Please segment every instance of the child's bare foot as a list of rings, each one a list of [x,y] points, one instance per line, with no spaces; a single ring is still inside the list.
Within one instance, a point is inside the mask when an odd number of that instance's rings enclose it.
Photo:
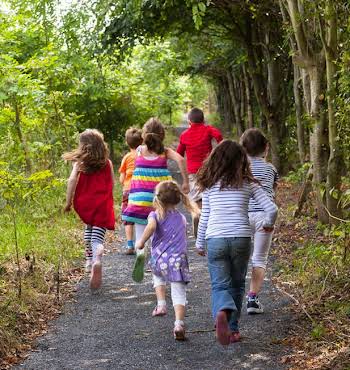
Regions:
[[[92,269],[90,281],[90,288],[94,290],[95,290],[101,287],[102,279],[102,265],[100,261],[98,261],[93,264]]]
[[[231,332],[228,325],[227,315],[225,311],[220,311],[217,313],[216,320],[216,335],[218,340],[220,344],[224,345],[228,345],[230,342],[230,338]]]

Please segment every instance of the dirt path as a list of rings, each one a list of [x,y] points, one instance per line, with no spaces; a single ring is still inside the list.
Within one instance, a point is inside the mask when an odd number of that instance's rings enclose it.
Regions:
[[[169,315],[162,318],[152,318],[151,313],[156,301],[151,283],[151,274],[147,273],[143,284],[135,284],[131,278],[133,257],[123,255],[119,246],[118,251],[104,258],[104,284],[99,294],[91,295],[86,279],[79,284],[75,302],[67,304],[62,315],[52,324],[48,334],[38,339],[36,348],[24,363],[15,368],[20,369],[46,370],[57,369],[184,369],[250,369],[283,369],[287,368],[279,362],[288,349],[281,342],[287,335],[292,317],[286,308],[288,301],[275,290],[269,279],[270,271],[261,299],[265,306],[266,314],[258,316],[248,316],[243,309],[241,322],[242,342],[224,348],[216,343],[210,311],[210,287],[206,259],[195,254],[193,237],[189,236],[189,256],[193,279],[188,288],[188,309],[186,319],[188,341],[183,343],[175,342],[172,335],[174,317],[169,296],[168,301]]]

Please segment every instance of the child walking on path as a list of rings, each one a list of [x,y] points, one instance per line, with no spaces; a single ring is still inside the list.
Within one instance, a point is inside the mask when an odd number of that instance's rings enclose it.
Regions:
[[[122,212],[127,208],[132,176],[135,168],[136,153],[136,149],[142,144],[142,131],[138,129],[134,128],[130,128],[126,131],[125,138],[126,142],[130,149],[129,153],[126,154],[123,158],[119,169],[120,177],[119,179],[121,184],[123,185],[122,204],[121,208]],[[125,232],[127,240],[127,247],[126,254],[134,254],[134,222],[127,221],[123,221],[125,228]]]
[[[185,160],[177,153],[171,149],[164,147],[163,142],[165,135],[165,129],[161,122],[156,118],[150,118],[143,127],[142,133],[144,144],[138,147],[136,151],[135,169],[131,181],[128,205],[122,214],[122,221],[135,222],[135,236],[136,242],[140,239],[147,224],[148,220],[148,216],[153,210],[153,201],[155,188],[159,182],[172,179],[167,166],[167,159],[171,159],[177,162],[183,179],[182,189],[185,194],[189,191],[189,183]]]
[[[115,225],[115,219],[113,205],[113,191],[114,179],[112,163],[108,158],[109,152],[102,133],[94,129],[88,129],[80,134],[78,148],[73,151],[63,155],[64,160],[73,161],[73,168],[70,176],[68,180],[65,211],[69,212],[73,204],[75,210],[85,225],[84,239],[87,251],[86,255],[88,264],[92,264],[90,283],[91,289],[97,289],[101,286],[102,276],[102,271],[101,258],[103,254],[103,247],[105,235],[107,229],[113,230]]]
[[[250,290],[248,294],[247,309],[248,314],[259,314],[264,312],[263,307],[258,298],[264,279],[268,256],[273,234],[273,231],[267,233],[263,228],[263,224],[265,217],[264,209],[252,198],[249,203],[249,219],[252,230],[253,237],[252,270],[252,274],[250,282]],[[265,161],[268,149],[268,141],[260,130],[253,128],[245,131],[241,138],[241,142],[248,154],[253,176],[259,181],[267,196],[274,202],[275,197],[275,190],[277,186],[278,176],[277,171],[273,165]]]
[[[219,144],[223,139],[221,132],[218,129],[204,123],[204,116],[203,111],[197,108],[192,108],[188,115],[189,128],[181,134],[177,151],[182,157],[186,154],[189,177],[190,191],[189,195],[191,200],[197,202],[198,206],[201,207],[201,201],[202,197],[201,193],[196,185],[196,175],[204,160],[205,160],[212,150],[212,140],[214,139]],[[194,234],[197,235],[198,222],[198,218],[193,220]]]
[[[174,336],[176,340],[185,340],[185,327],[184,323],[186,299],[186,285],[190,280],[190,275],[187,254],[186,223],[186,217],[177,210],[176,206],[182,201],[189,212],[194,213],[199,212],[195,203],[191,203],[188,197],[183,193],[175,182],[171,181],[165,181],[158,184],[155,191],[154,205],[155,211],[151,212],[148,217],[148,224],[141,238],[136,244],[136,249],[143,249],[147,240],[153,236],[152,241],[150,265],[153,275],[153,281],[157,299],[157,304],[151,316],[163,316],[167,313],[166,304],[166,282],[170,282],[171,288],[171,295],[175,313]]]
[[[247,156],[242,146],[230,140],[225,140],[215,148],[198,173],[198,185],[203,194],[202,213],[200,219],[196,244],[199,255],[205,255],[205,244],[207,244],[208,254],[208,266],[211,280],[212,302],[212,311],[216,324],[216,333],[218,341],[225,346],[240,340],[238,321],[240,315],[245,288],[245,280],[251,247],[251,230],[248,215],[248,207],[251,196],[263,208],[265,215],[262,226],[267,232],[271,231],[277,216],[277,207],[270,199],[252,176]]]

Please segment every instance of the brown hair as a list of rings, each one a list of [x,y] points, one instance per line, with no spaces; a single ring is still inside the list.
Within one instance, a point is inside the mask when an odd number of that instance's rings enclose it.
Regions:
[[[143,140],[142,137],[142,132],[140,129],[132,128],[128,128],[130,129],[126,130],[125,137],[126,142],[128,146],[132,149],[136,149],[139,145],[141,145]]]
[[[78,163],[81,171],[86,173],[90,173],[95,172],[105,166],[108,160],[109,156],[109,152],[107,144],[104,142],[104,138],[103,134],[99,131],[95,129],[87,129],[79,135],[79,144],[78,148],[70,152],[63,154],[63,159],[66,160],[76,162]]]
[[[265,152],[266,149],[268,144],[268,140],[260,130],[256,128],[250,128],[245,131],[242,135],[240,141],[241,145],[245,148],[249,156],[256,156],[260,155]]]
[[[199,215],[200,211],[196,203],[192,202],[188,197],[188,196],[181,191],[177,183],[171,180],[163,181],[158,184],[155,190],[155,195],[153,203],[158,215],[159,220],[164,219],[168,206],[175,206],[182,201],[186,209],[193,215]]]
[[[165,137],[165,129],[163,125],[159,119],[154,116],[147,121],[143,127],[142,134],[144,143],[149,151],[154,152],[158,154],[164,154],[164,147],[163,141]]]
[[[200,169],[197,175],[197,183],[201,191],[210,188],[220,181],[221,184],[220,189],[235,187],[241,187],[244,181],[253,182],[257,182],[252,175],[248,159],[244,148],[239,144],[231,140],[224,140],[213,150]]]
[[[193,123],[203,123],[204,121],[204,115],[202,110],[198,108],[192,108],[188,114],[188,119]]]

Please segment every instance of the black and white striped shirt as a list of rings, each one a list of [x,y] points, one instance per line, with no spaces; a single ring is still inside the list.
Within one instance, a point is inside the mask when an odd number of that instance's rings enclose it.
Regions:
[[[248,209],[249,201],[252,196],[265,212],[265,221],[264,226],[273,226],[277,217],[277,207],[266,194],[262,187],[255,183],[251,183],[245,182],[241,188],[229,188],[221,190],[219,182],[211,188],[204,191],[202,199],[202,211],[198,229],[198,234],[196,243],[196,247],[200,249],[204,248],[206,239],[212,238],[235,237],[251,237],[251,229],[248,216]]]
[[[271,163],[267,162],[261,157],[249,157],[252,173],[255,178],[259,181],[262,187],[270,199],[274,201],[275,197],[274,186],[278,179],[278,174],[276,169]],[[249,212],[262,212],[265,210],[252,198],[249,203]]]

